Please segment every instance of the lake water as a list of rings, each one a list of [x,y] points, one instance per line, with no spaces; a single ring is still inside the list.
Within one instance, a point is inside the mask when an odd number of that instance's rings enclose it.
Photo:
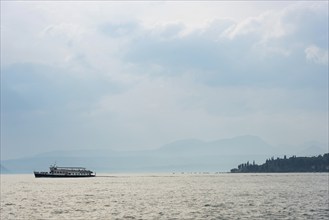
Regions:
[[[107,177],[68,179],[36,178],[32,175],[1,175],[1,219],[115,219],[329,219],[329,173],[303,174],[292,174],[172,174],[114,175]]]

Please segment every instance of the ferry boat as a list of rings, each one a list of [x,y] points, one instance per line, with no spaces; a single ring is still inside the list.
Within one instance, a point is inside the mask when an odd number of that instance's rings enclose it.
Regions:
[[[50,171],[48,172],[40,172],[34,171],[35,178],[45,177],[60,178],[72,178],[91,177],[95,177],[96,175],[97,174],[92,171],[85,169],[87,168],[79,167],[59,167],[55,165],[52,165],[49,167]]]

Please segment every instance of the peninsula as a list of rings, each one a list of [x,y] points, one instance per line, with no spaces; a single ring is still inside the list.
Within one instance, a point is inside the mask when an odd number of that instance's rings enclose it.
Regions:
[[[267,159],[265,163],[261,165],[257,165],[254,160],[252,163],[249,162],[241,164],[237,168],[231,169],[231,173],[255,173],[278,172],[329,172],[329,153],[321,155],[312,157],[299,157],[293,156],[289,158],[285,156],[282,158],[278,158],[274,159],[274,157]]]

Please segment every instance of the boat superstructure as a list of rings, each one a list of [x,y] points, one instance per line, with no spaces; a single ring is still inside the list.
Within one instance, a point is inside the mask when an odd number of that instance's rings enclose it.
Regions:
[[[71,178],[80,177],[95,177],[96,175],[97,174],[92,171],[85,169],[87,168],[81,167],[59,167],[55,164],[56,165],[52,165],[49,167],[50,171],[48,172],[40,172],[34,171],[34,174],[36,178],[41,177],[52,177],[63,178],[67,177]]]

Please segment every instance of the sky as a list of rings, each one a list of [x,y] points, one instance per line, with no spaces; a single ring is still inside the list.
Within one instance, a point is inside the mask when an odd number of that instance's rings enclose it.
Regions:
[[[328,142],[328,1],[206,1],[79,1],[1,1],[1,159],[16,158],[53,150],[106,148],[120,150],[154,149],[176,140],[191,138],[207,141],[250,134],[258,136],[275,146],[296,146],[308,141]]]

